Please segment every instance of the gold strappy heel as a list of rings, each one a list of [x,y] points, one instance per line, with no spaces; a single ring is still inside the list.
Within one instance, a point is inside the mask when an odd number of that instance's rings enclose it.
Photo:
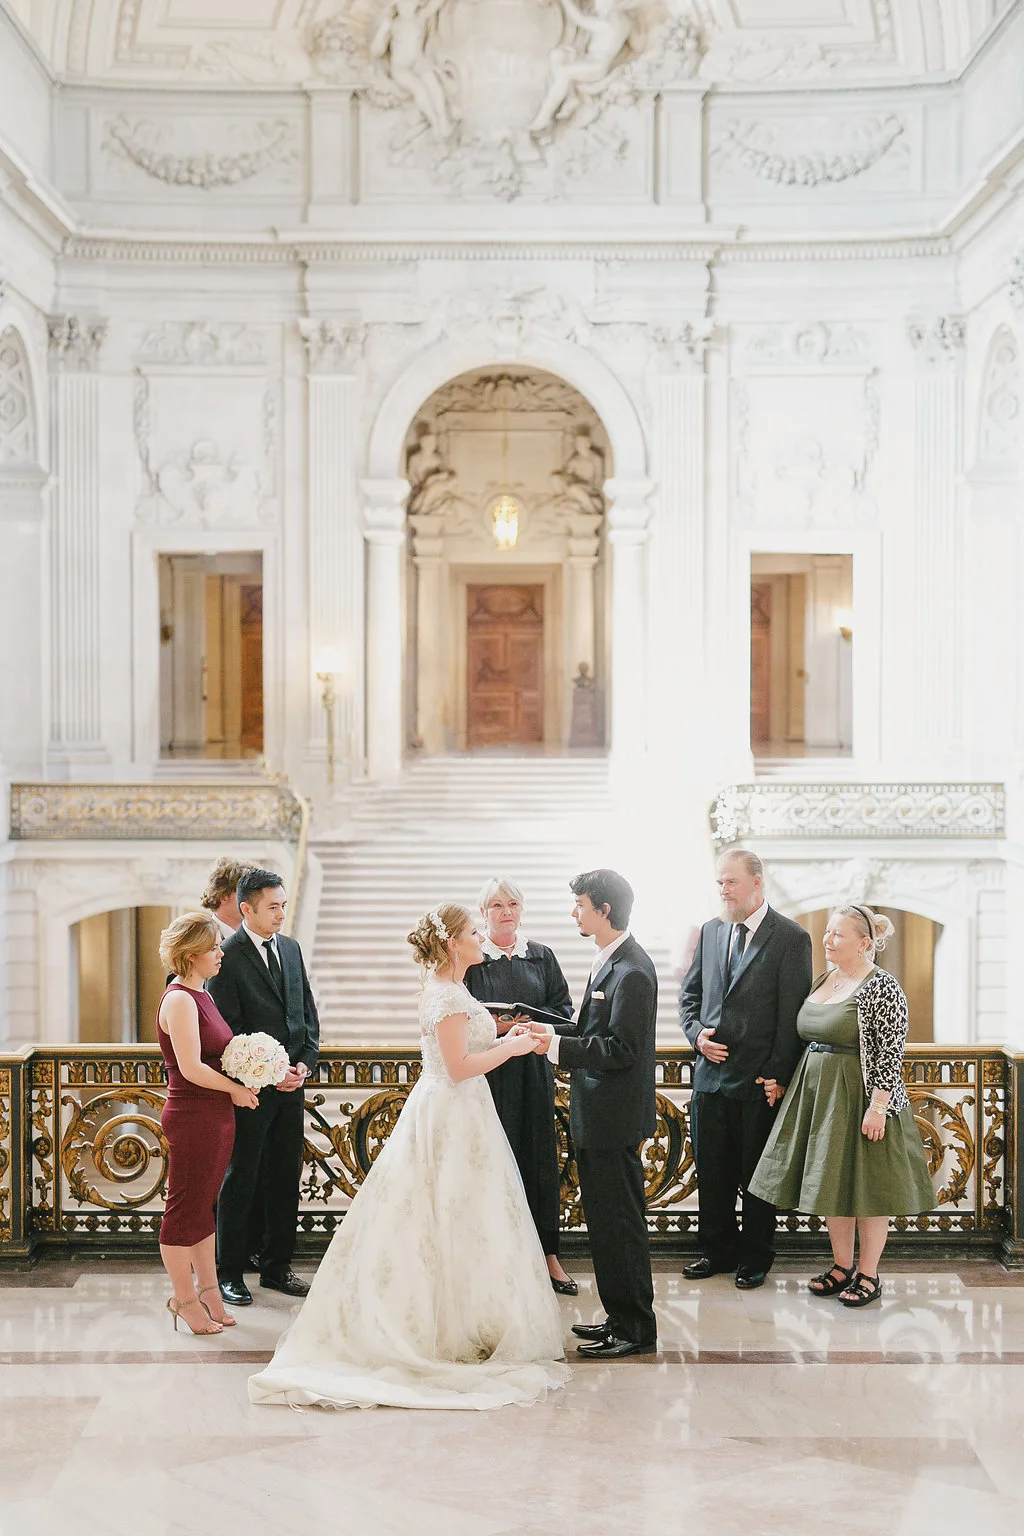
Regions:
[[[181,1316],[192,1334],[196,1336],[218,1334],[223,1331],[222,1325],[216,1322],[206,1314],[212,1326],[205,1328],[193,1328],[187,1317],[183,1316],[182,1308],[191,1304],[191,1300],[179,1304],[173,1296],[167,1300],[167,1309],[171,1312],[174,1322],[174,1331],[177,1332],[178,1319]],[[195,1300],[206,1313],[205,1308],[196,1296]]]
[[[235,1326],[237,1321],[235,1318],[226,1312],[223,1319],[214,1319],[202,1299],[204,1295],[211,1291],[215,1291],[219,1296],[220,1292],[219,1285],[212,1285],[200,1289],[197,1294],[199,1301],[207,1315],[213,1321],[218,1322],[221,1327],[226,1327]]]

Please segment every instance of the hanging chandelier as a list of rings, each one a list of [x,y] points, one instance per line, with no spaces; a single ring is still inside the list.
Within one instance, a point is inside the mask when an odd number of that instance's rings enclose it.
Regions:
[[[500,552],[509,552],[515,548],[518,541],[521,511],[519,503],[509,491],[503,491],[490,503],[489,512],[495,545]],[[509,482],[508,471],[508,413],[506,408],[504,418],[501,483],[507,486]]]

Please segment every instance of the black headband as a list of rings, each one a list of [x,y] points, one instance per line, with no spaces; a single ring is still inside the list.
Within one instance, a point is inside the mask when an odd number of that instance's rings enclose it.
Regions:
[[[864,918],[868,927],[869,938],[873,944],[876,940],[876,935],[874,922],[870,912],[858,904],[851,904],[852,909],[860,913]]]

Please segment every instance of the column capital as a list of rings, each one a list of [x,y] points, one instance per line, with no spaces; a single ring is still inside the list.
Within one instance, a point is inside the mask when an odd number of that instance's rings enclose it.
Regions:
[[[363,532],[367,542],[376,544],[399,543],[404,540],[406,519],[405,505],[410,489],[409,481],[401,477],[387,478],[366,478],[359,483],[363,499]]]
[[[613,543],[642,542],[646,540],[651,511],[648,503],[656,482],[646,478],[629,479],[618,477],[613,477],[604,482],[603,491],[608,503],[607,518],[610,539]]]
[[[108,324],[106,319],[53,314],[47,318],[50,363],[57,372],[93,372],[97,370],[100,350],[107,334]]]
[[[352,318],[326,318],[304,317],[298,320],[298,329],[306,348],[309,374],[352,375],[363,356],[367,331],[365,324]]]
[[[915,314],[908,317],[906,324],[906,332],[909,343],[920,361],[928,365],[938,364],[953,365],[963,356],[966,334],[966,323],[963,316],[955,314]]]

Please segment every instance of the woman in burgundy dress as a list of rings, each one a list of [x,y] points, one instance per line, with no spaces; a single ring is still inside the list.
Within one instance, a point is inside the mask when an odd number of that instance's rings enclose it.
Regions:
[[[167,1304],[176,1325],[180,1315],[194,1334],[218,1333],[236,1321],[224,1311],[216,1273],[214,1207],[232,1152],[235,1130],[234,1106],[257,1108],[257,1094],[220,1072],[220,1058],[233,1033],[203,985],[219,971],[222,955],[218,925],[210,912],[192,912],[179,917],[161,934],[160,958],[174,976],[159,1005],[157,1034],[167,1069],[169,1092],[160,1120],[169,1151],[166,1207],[160,1231],[160,1253],[175,1292]]]

